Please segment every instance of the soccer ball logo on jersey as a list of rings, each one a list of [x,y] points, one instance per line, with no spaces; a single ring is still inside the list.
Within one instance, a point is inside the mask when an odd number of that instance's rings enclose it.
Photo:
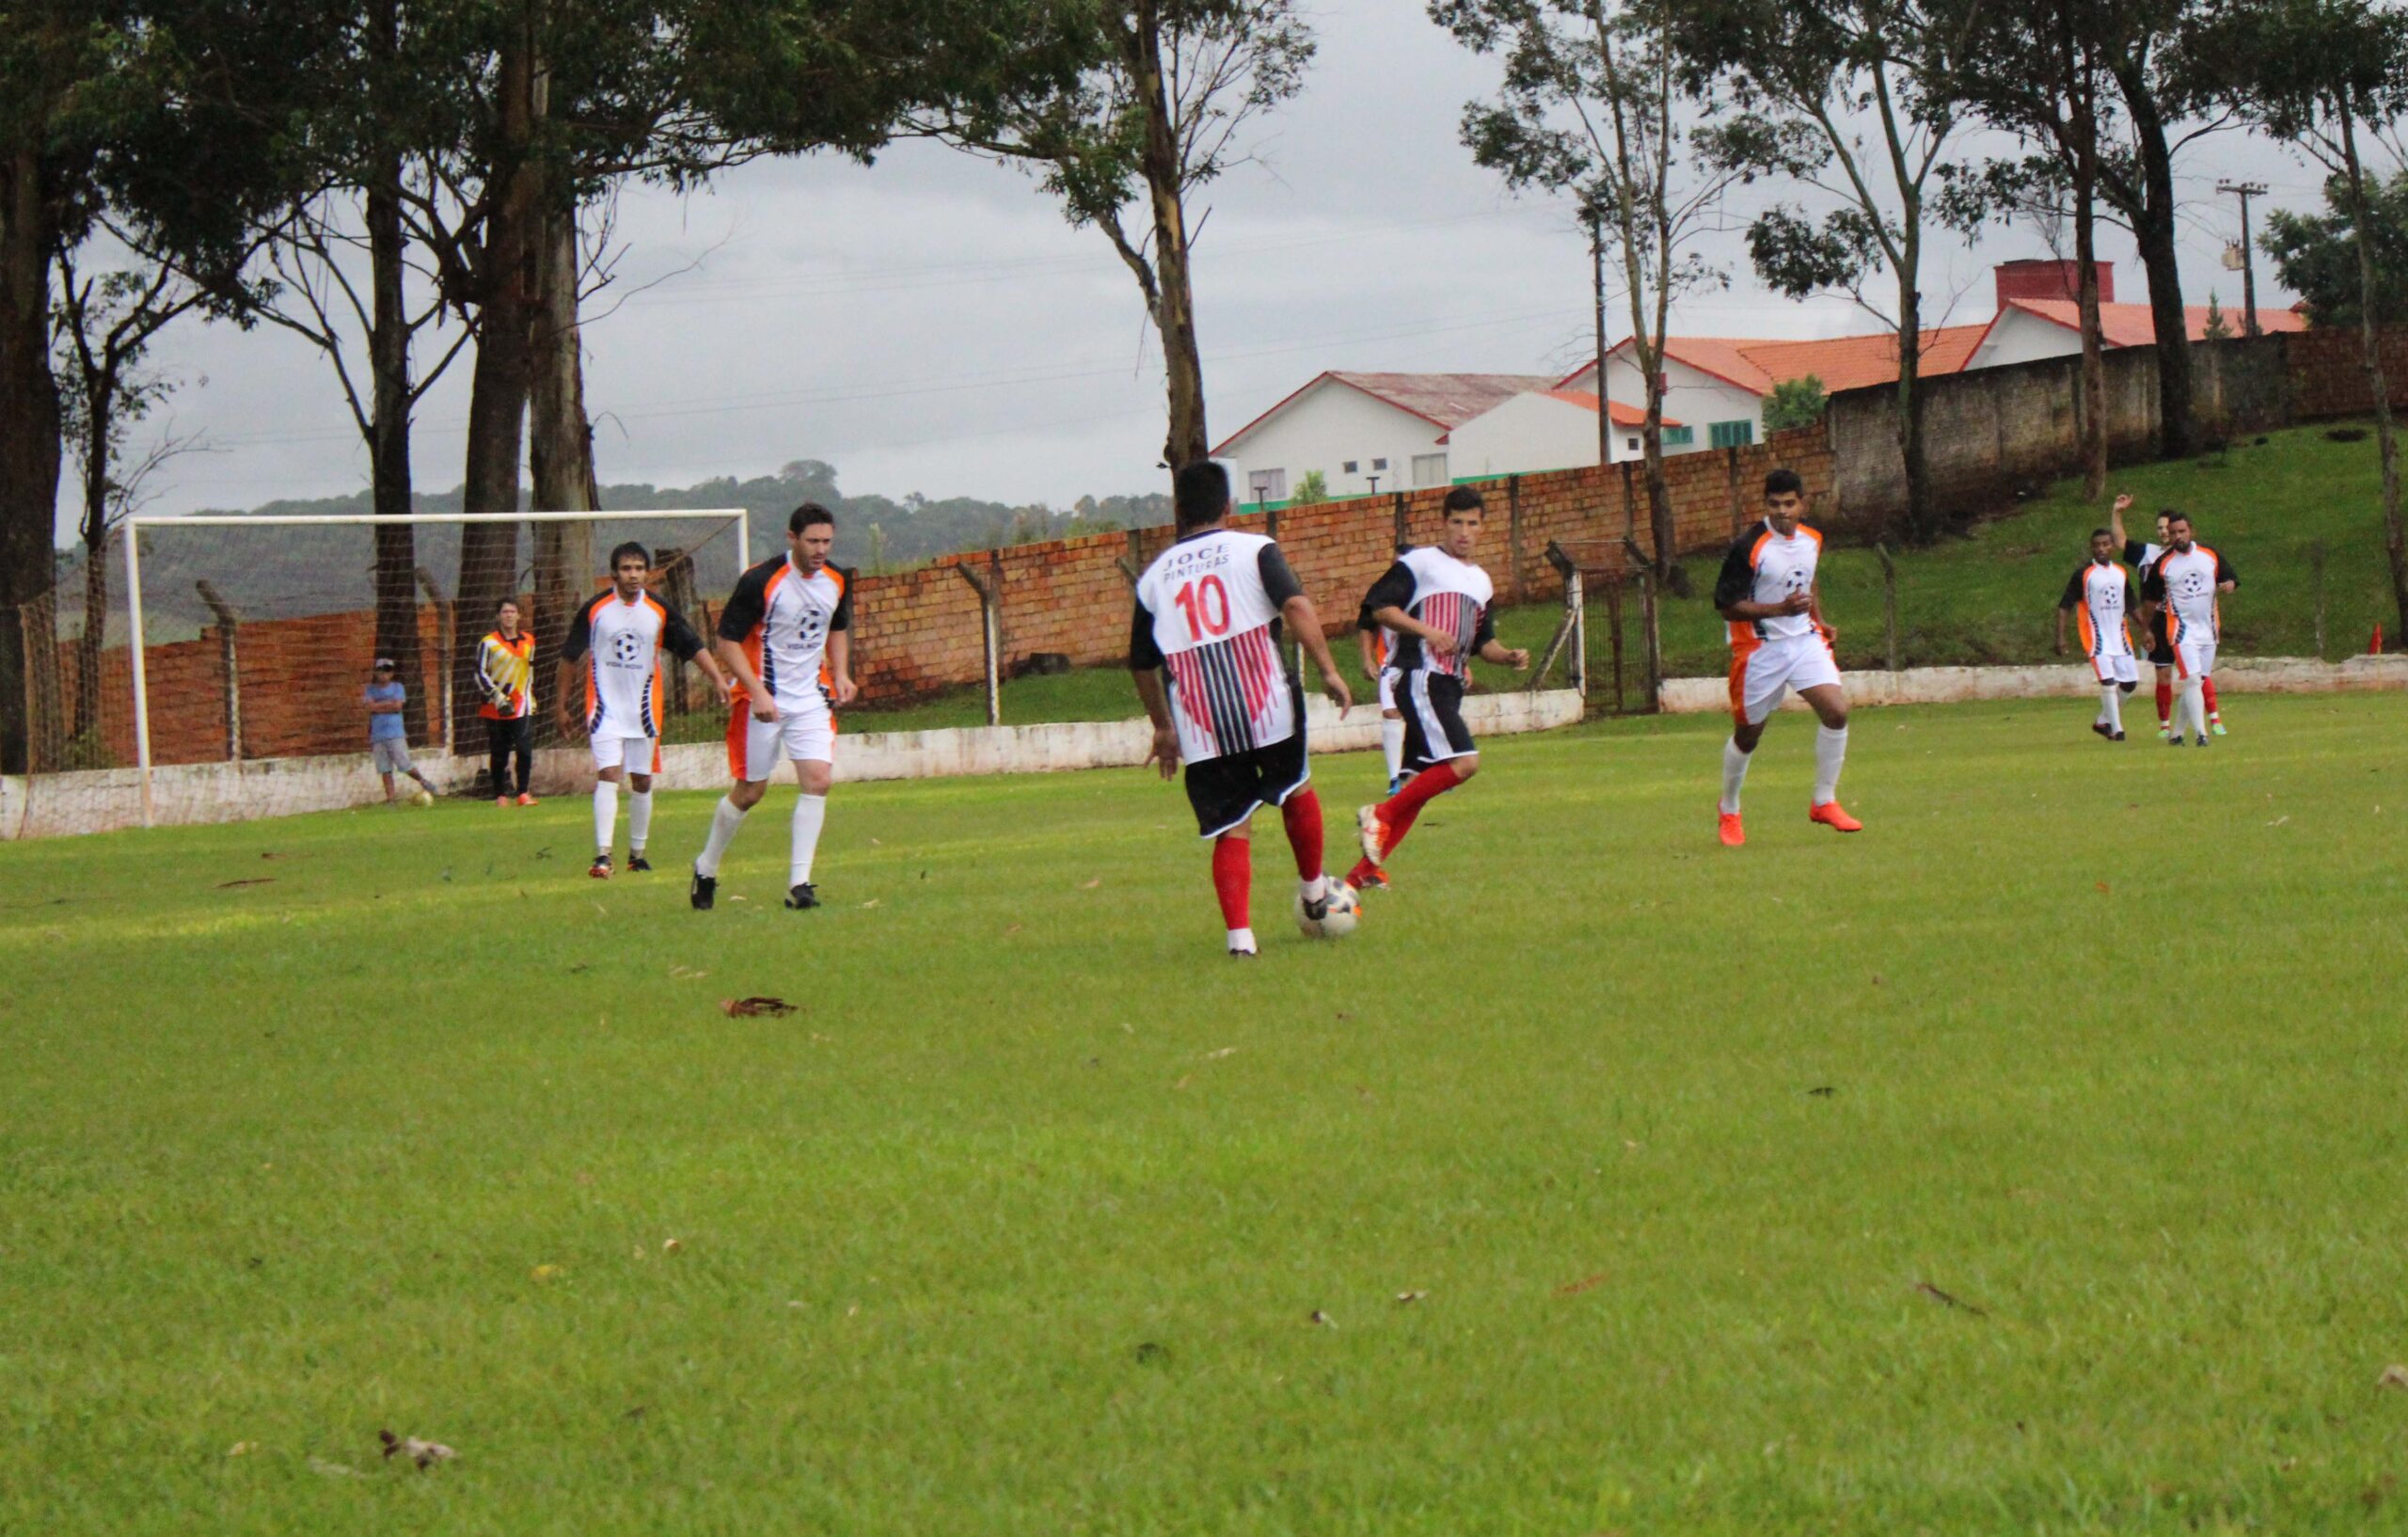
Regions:
[[[642,647],[642,640],[634,632],[623,630],[612,637],[610,660],[614,666],[633,667],[639,664]]]
[[[2182,573],[2177,579],[2177,591],[2179,596],[2188,598],[2200,596],[2206,592],[2208,584],[2207,578],[2200,572],[2194,570]]]

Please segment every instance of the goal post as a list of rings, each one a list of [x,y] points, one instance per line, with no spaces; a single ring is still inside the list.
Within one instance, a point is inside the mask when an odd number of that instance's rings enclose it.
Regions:
[[[444,793],[490,793],[477,655],[504,598],[519,606],[522,629],[534,636],[532,743],[554,784],[576,769],[555,723],[557,660],[575,610],[609,585],[608,551],[622,541],[642,543],[654,557],[649,590],[707,638],[750,554],[751,515],[742,507],[510,514],[162,515],[129,518],[101,561],[64,551],[58,591],[16,616],[39,664],[27,670],[33,751],[18,816],[54,832],[271,816],[382,799],[370,761],[369,664],[387,656],[404,692],[402,733],[414,764]],[[699,673],[665,660],[663,740],[717,738],[725,718]]]

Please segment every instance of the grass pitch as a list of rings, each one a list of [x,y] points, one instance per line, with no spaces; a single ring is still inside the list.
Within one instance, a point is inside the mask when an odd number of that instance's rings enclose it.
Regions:
[[[2234,736],[2206,752],[2094,741],[2078,701],[1859,713],[1845,793],[1870,831],[1848,840],[1805,824],[1811,722],[1777,721],[1750,784],[1751,847],[1712,843],[1719,720],[1630,721],[1487,746],[1488,773],[1426,813],[1354,940],[1294,941],[1275,840],[1258,850],[1259,964],[1228,963],[1182,798],[1134,771],[841,789],[818,872],[829,911],[779,911],[786,790],[744,832],[710,916],[686,911],[682,862],[704,832],[705,796],[664,799],[654,878],[589,883],[583,800],[513,814],[469,805],[55,842],[1,849],[0,1531],[1566,1533],[2355,1531],[2400,1524],[2408,1393],[2376,1385],[2408,1352],[2408,1130],[2400,1118],[2405,700],[2231,697]],[[1333,842],[1379,771],[1360,755],[1318,762]],[[378,1459],[381,1427],[459,1449],[425,1474]],[[789,1019],[727,1019],[716,1001],[762,992],[796,1002]]]

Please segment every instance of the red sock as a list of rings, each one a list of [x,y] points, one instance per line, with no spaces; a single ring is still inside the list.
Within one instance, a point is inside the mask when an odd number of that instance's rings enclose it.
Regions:
[[[2156,686],[2155,697],[2157,710],[2162,729],[2169,723],[2173,695],[2171,682],[2161,677]]]
[[[2211,675],[2202,679],[2202,686],[2204,704],[2209,716],[2211,720],[2219,718],[2216,690]]]
[[[1382,845],[1383,859],[1401,843],[1413,825],[1422,806],[1431,800],[1457,786],[1462,781],[1450,762],[1442,761],[1418,773],[1388,800],[1379,807],[1376,815],[1386,831]]]
[[[1299,879],[1309,880],[1323,874],[1324,831],[1322,808],[1316,792],[1308,784],[1291,796],[1281,808],[1284,826],[1294,856]]]
[[[1365,888],[1376,873],[1376,866],[1368,859],[1360,859],[1345,879],[1348,885],[1359,891]]]
[[[1212,878],[1226,928],[1235,930],[1248,927],[1251,865],[1249,838],[1223,833],[1214,843],[1212,857]]]

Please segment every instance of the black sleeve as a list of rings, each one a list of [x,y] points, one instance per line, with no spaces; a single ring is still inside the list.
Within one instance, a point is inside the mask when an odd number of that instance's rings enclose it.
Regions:
[[[1275,609],[1281,608],[1291,599],[1304,594],[1304,590],[1276,544],[1265,544],[1258,558],[1259,576]]]
[[[855,576],[853,572],[836,568],[841,584],[839,599],[830,622],[830,632],[850,630],[852,619],[852,608],[851,604]]]
[[[594,604],[590,601],[578,609],[562,649],[560,659],[562,664],[573,663],[584,657],[591,643],[591,611]]]
[[[663,631],[663,641],[680,661],[689,661],[705,649],[705,642],[680,611],[664,606],[666,616]]]
[[[2237,575],[2222,553],[2218,551],[2215,578],[2218,584],[2229,581],[2237,584]]]
[[[1156,642],[1153,630],[1154,617],[1141,600],[1133,605],[1128,665],[1132,672],[1141,673],[1157,669],[1164,665],[1164,658]]]
[[[1714,590],[1713,602],[1718,611],[1733,604],[1750,600],[1753,592],[1754,573],[1750,552],[1754,540],[1751,536],[1735,543],[1726,557]]]
[[[2165,587],[2161,569],[2152,566],[2141,585],[2141,594],[2144,600],[2162,606],[2165,594]]]
[[[2077,567],[2067,585],[2058,607],[2061,611],[2070,611],[2077,608],[2083,600],[2083,567]]]
[[[766,563],[745,572],[739,579],[721,615],[717,629],[719,638],[740,644],[751,639],[765,619],[767,584],[769,567]]]
[[[1372,617],[1378,610],[1387,607],[1409,610],[1417,582],[1411,568],[1400,560],[1393,563],[1367,593],[1358,618],[1358,627],[1368,629],[1379,627]]]
[[[1481,606],[1479,610],[1477,623],[1470,648],[1476,654],[1496,639],[1493,619],[1494,604]]]
[[[2147,545],[2141,541],[2127,538],[2123,547],[2123,558],[2127,563],[2136,566],[2144,563],[2147,551]]]

